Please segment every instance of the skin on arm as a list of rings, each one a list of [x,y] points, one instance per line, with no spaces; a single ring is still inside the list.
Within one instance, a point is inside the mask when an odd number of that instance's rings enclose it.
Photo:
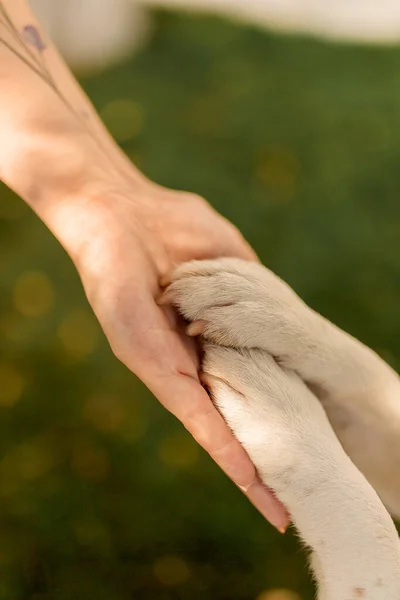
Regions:
[[[249,458],[209,399],[198,378],[198,355],[193,341],[186,336],[174,312],[169,308],[158,306],[159,282],[180,261],[233,255],[251,261],[257,257],[234,226],[217,213],[201,198],[192,194],[167,190],[147,180],[130,162],[110,137],[89,101],[48,39],[23,0],[0,0],[0,115],[0,178],[23,198],[46,224],[68,252],[79,273],[89,301],[106,334],[115,355],[146,384],[164,406],[176,416],[269,521],[283,532],[289,522],[285,510],[261,483]]]

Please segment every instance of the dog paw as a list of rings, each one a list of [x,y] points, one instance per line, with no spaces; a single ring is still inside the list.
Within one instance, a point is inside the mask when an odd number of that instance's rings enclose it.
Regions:
[[[297,374],[279,366],[271,355],[260,349],[238,349],[205,342],[204,350],[202,381],[206,386],[214,403],[255,464],[261,477],[277,494],[282,501],[291,505],[293,495],[309,485],[307,481],[308,476],[324,472],[323,462],[327,454],[333,455],[338,451],[339,445],[320,404]]]
[[[259,348],[267,351],[286,367],[297,370],[297,359],[312,349],[306,349],[312,313],[290,287],[270,271],[261,265],[236,259],[227,258],[218,260],[194,261],[181,265],[173,272],[171,282],[160,302],[174,304],[189,323],[188,330],[189,335],[202,335],[203,339],[219,345],[244,348]]]
[[[195,261],[182,265],[176,269],[161,302],[174,304],[189,323],[188,330],[194,335],[201,334],[203,342],[203,378],[216,405],[239,440],[245,447],[264,479],[278,491],[295,484],[289,479],[301,471],[300,464],[306,453],[308,463],[317,462],[327,438],[333,445],[337,442],[324,412],[318,401],[290,366],[294,347],[300,347],[307,334],[307,307],[285,283],[261,265],[234,259],[222,259],[213,261]]]

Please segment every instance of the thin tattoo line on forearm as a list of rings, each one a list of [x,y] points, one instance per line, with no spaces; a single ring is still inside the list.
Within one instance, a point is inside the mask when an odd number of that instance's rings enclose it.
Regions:
[[[11,34],[14,39],[22,48],[22,49],[28,53],[30,57],[36,64],[39,70],[41,66],[39,58],[37,57],[28,45],[24,43],[19,34],[18,30],[16,29],[0,1],[0,14],[3,16],[0,19],[0,24]]]
[[[76,110],[74,107],[58,88],[56,83],[49,70],[44,53],[47,48],[47,46],[39,30],[36,26],[29,24],[25,26],[21,33],[17,28],[9,16],[2,2],[0,0],[0,43],[38,76],[56,95],[63,104],[85,130],[106,157],[115,170],[126,178],[129,178],[127,173],[117,164],[112,159],[95,132],[88,121],[89,116],[87,112]],[[2,28],[13,40],[6,40],[1,34]],[[12,42],[14,42],[19,45],[16,48]]]

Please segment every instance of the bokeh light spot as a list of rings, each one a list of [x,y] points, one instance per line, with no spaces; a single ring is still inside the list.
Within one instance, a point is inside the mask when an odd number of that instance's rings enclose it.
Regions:
[[[171,556],[165,556],[156,561],[154,565],[154,573],[157,579],[165,586],[176,586],[186,582],[190,578],[191,574],[190,568],[184,560],[177,556],[169,555]]]
[[[195,441],[187,434],[178,434],[167,437],[163,440],[159,447],[159,456],[164,463],[173,468],[184,469],[192,467],[198,459],[198,447]]]
[[[85,519],[79,519],[73,522],[72,527],[75,539],[81,544],[97,549],[109,544],[109,537],[108,532],[105,526],[101,521],[97,520],[93,517],[88,517]]]
[[[129,140],[135,137],[142,131],[144,120],[142,107],[131,99],[118,99],[108,103],[101,111],[101,117],[112,135],[117,141],[121,143]]]
[[[0,364],[0,406],[7,407],[13,406],[20,398],[23,392],[25,385],[25,380],[23,376],[20,372],[14,365],[5,363],[6,364]]]
[[[23,322],[23,330],[26,330],[26,324],[24,318],[18,313],[14,310],[9,310],[0,315],[0,335],[12,342],[19,341],[21,334],[21,325]]]
[[[97,345],[99,337],[99,327],[93,315],[84,310],[76,310],[69,314],[60,325],[58,329],[58,336],[65,350],[74,358],[78,360],[84,359],[94,351]]]
[[[92,395],[86,399],[83,408],[83,413],[86,420],[97,430],[105,432],[113,432],[119,429],[123,423],[126,417],[126,412],[124,404],[120,398],[107,393],[98,393]]]
[[[104,481],[108,476],[110,467],[109,458],[105,451],[95,446],[88,440],[79,440],[75,442],[72,451],[72,456],[71,465],[74,471],[83,479],[90,480],[96,482]]]
[[[259,596],[257,596],[256,600],[301,600],[301,597],[297,593],[287,589],[273,589],[262,592]]]
[[[147,432],[149,427],[148,420],[144,416],[140,414],[136,414],[133,419],[130,419],[129,421],[120,433],[120,437],[128,444],[133,444],[137,442],[144,437]]]
[[[22,444],[12,447],[3,458],[0,464],[0,470],[2,486],[2,492],[11,485],[11,489],[25,482],[31,481],[40,477],[50,470],[56,463],[58,459],[57,455],[52,450],[51,444],[49,445],[48,438],[44,435],[32,439]]]
[[[296,194],[300,172],[300,167],[298,159],[294,152],[289,149],[283,148],[274,148],[261,151],[255,167],[255,173],[257,178],[271,193],[272,198],[279,202],[286,202],[292,200]]]
[[[41,438],[38,438],[19,447],[15,455],[17,459],[19,472],[22,479],[27,481],[36,479],[41,476],[52,468],[56,462],[56,458],[51,450]]]
[[[54,291],[52,283],[46,273],[39,271],[26,271],[18,277],[13,290],[13,298],[16,309],[25,317],[39,317],[49,312],[53,306],[54,298]]]

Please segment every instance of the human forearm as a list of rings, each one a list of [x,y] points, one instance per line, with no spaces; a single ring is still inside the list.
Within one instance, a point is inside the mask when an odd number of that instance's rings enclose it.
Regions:
[[[109,135],[89,101],[50,42],[45,36],[24,0],[1,0],[0,5],[0,88],[5,91],[0,96],[0,178],[26,200],[52,230],[56,229],[51,216],[57,202],[87,197],[88,190],[95,192],[96,187],[112,187],[115,180],[141,184],[146,180],[130,163]]]

